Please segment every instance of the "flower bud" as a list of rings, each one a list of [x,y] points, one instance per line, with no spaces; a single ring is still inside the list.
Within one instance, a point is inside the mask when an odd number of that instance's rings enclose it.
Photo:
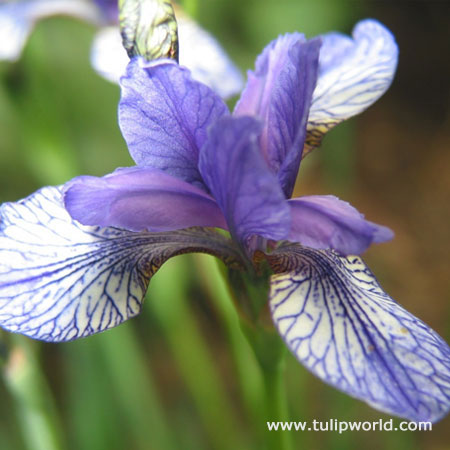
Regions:
[[[172,4],[169,0],[119,0],[119,12],[120,28],[124,46],[130,58],[134,56],[143,56],[147,61],[163,58],[170,58],[178,61],[178,39],[177,24]]]

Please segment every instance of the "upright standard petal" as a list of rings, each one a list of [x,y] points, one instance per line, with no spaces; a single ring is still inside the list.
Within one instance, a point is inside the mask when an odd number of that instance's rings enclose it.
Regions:
[[[261,123],[250,117],[228,117],[220,120],[210,131],[207,143],[201,150],[200,154],[199,167],[204,180],[224,213],[230,231],[237,240],[244,244],[250,235],[259,235],[269,239],[277,240],[286,238],[289,231],[290,223],[289,209],[275,175],[268,168],[259,150],[258,141],[261,130]]]
[[[256,62],[255,72],[249,72],[247,85],[235,110],[235,115],[256,115],[263,119],[264,126],[261,138],[261,145],[263,153],[270,167],[278,176],[286,197],[290,197],[293,190],[299,166],[306,134],[306,125],[311,101],[317,78],[319,50],[321,42],[318,38],[306,42],[303,36],[297,33],[282,36],[267,46]]]
[[[217,255],[232,264],[238,256],[226,239],[217,233],[201,229],[193,229],[168,233],[135,233],[113,228],[85,227],[72,220],[63,206],[60,188],[46,187],[20,202],[1,205],[0,211],[0,326],[10,331],[24,334],[33,338],[49,341],[67,341],[93,334],[115,326],[139,313],[150,278],[167,259],[178,254],[195,251]]]
[[[333,249],[344,255],[363,253],[372,243],[384,242],[393,238],[393,232],[385,227],[365,220],[363,215],[349,204],[331,195],[325,196],[306,196],[289,200],[289,204],[291,208],[291,228],[288,240],[299,242],[306,246],[317,249]]]
[[[353,33],[353,39],[338,33],[333,33],[323,36],[323,43],[320,54],[319,65],[319,76],[313,96],[307,128],[308,132],[304,155],[319,145],[325,133],[342,121],[360,113],[366,109],[380,97],[389,87],[395,74],[398,57],[398,49],[393,36],[384,26],[375,20],[368,19],[358,23],[355,27]]]
[[[65,205],[70,215],[84,225],[111,226],[123,228],[132,231],[168,231],[197,226],[205,226],[226,228],[225,218],[214,199],[199,188],[158,170],[146,168],[133,167],[118,169],[113,173],[101,178],[89,176],[79,176],[67,184],[64,199]]]
[[[101,17],[97,10],[93,5],[86,1],[76,0],[24,0],[5,3],[0,6],[0,60],[6,60],[13,61],[17,60],[20,56],[27,40],[35,25],[39,20],[56,15],[67,15],[79,18],[97,24],[101,22]]]
[[[333,252],[307,249],[297,245],[283,246],[269,257],[275,270],[289,272],[272,276],[270,292],[270,307],[275,325],[291,351],[307,368],[324,381],[379,410],[415,421],[438,421],[450,410],[450,349],[440,336],[394,301],[382,290],[374,276],[359,257],[340,257]]]
[[[198,169],[198,151],[205,142],[207,129],[229,111],[221,98],[205,85],[193,80],[188,70],[169,60],[157,61],[148,64],[143,59],[136,58],[131,61],[128,67],[126,76],[121,79],[122,95],[119,106],[119,124],[131,155],[138,165],[157,168],[188,182],[204,186]]]

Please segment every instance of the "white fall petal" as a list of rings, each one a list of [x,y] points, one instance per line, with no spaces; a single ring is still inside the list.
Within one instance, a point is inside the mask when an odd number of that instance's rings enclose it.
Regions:
[[[212,231],[197,228],[165,233],[132,232],[110,227],[106,228],[84,226],[71,219],[64,207],[60,188],[45,187],[20,202],[3,204],[0,208],[0,325],[9,331],[21,333],[33,338],[53,342],[71,340],[109,329],[138,314],[151,277],[167,259],[177,254],[195,251],[216,254],[225,258],[231,255],[225,238]]]
[[[314,250],[292,245],[284,248],[278,264],[284,265],[287,273],[272,276],[270,292],[270,307],[274,322],[280,334],[296,358],[322,380],[384,412],[416,421],[437,421],[450,410],[450,349],[440,336],[390,298],[381,288],[373,275],[361,259],[356,256],[342,257],[331,251]]]
[[[367,19],[358,23],[353,30],[353,38],[339,33],[330,33],[321,37],[323,41],[319,59],[319,76],[313,96],[307,127],[308,134],[304,151],[304,155],[319,145],[325,133],[339,123],[364,111],[384,94],[391,84],[395,74],[398,58],[398,48],[393,35],[380,23],[371,19]]]

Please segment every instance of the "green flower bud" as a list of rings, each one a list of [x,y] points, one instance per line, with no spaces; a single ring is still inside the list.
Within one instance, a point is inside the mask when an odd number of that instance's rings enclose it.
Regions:
[[[129,56],[141,56],[150,61],[151,60],[163,58],[170,58],[178,61],[178,39],[177,24],[172,4],[167,0],[119,0],[119,10],[120,28],[124,46]]]

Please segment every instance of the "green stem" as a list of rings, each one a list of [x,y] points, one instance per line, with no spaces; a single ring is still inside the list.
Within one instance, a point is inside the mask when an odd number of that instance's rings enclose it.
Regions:
[[[287,421],[289,417],[287,409],[287,400],[284,381],[286,346],[273,328],[268,328],[260,324],[249,323],[243,319],[241,325],[250,345],[252,348],[259,365],[263,380],[264,388],[264,408],[265,412],[263,426],[265,434],[265,438],[268,450],[290,450],[292,447],[291,436],[289,432],[280,430],[276,431],[269,431],[267,427],[267,422]]]
[[[253,351],[243,333],[241,328],[238,314],[232,303],[228,287],[222,274],[219,266],[220,262],[215,257],[204,255],[194,255],[194,260],[198,269],[198,279],[205,291],[211,299],[216,312],[222,323],[226,331],[227,336],[232,354],[240,391],[246,411],[254,420],[259,422],[264,419],[259,403],[260,398],[263,387],[263,380],[255,358]]]
[[[15,403],[17,411],[17,415],[27,449],[32,450],[60,450],[65,448],[62,442],[61,427],[54,403],[52,394],[37,360],[35,352],[36,344],[21,336],[13,336],[14,343],[3,371],[5,384]]]
[[[267,448],[271,450],[288,450],[292,448],[291,435],[285,431],[269,431],[266,422],[271,421],[284,421],[288,420],[286,397],[284,386],[284,374],[286,347],[270,321],[267,305],[270,272],[262,264],[256,272],[250,273],[228,270],[230,290],[241,316],[241,327],[254,353],[262,374],[264,384],[265,414],[265,420],[262,425],[265,431]]]
[[[279,421],[287,421],[288,419],[285,384],[284,381],[284,359],[274,366],[276,367],[271,368],[261,366],[261,370],[263,375],[265,391],[266,409],[266,422]],[[271,450],[288,450],[292,449],[292,443],[289,431],[269,431],[267,427],[267,448]]]

